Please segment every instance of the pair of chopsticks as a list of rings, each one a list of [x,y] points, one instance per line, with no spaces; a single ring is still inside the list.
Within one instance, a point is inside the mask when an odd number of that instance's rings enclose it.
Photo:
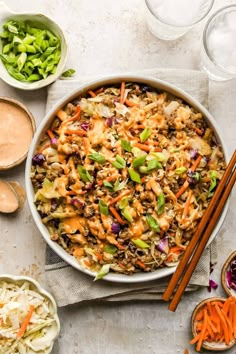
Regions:
[[[192,274],[195,269],[213,230],[216,225],[226,202],[236,180],[236,170],[235,166],[236,162],[236,149],[227,167],[225,172],[220,181],[207,209],[204,214],[183,256],[178,265],[176,270],[171,279],[162,297],[164,301],[169,301],[172,295],[174,295],[168,307],[170,311],[175,311],[181,299],[185,289],[190,279]]]

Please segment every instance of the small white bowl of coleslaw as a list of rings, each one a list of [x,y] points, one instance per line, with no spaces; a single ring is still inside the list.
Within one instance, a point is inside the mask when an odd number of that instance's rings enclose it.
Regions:
[[[51,294],[44,290],[35,279],[25,276],[16,276],[3,273],[0,277],[0,341],[1,353],[22,354],[31,354],[35,353],[42,354],[47,354],[51,353],[53,346],[55,340],[59,334],[60,330],[60,324],[57,312],[57,306],[55,301]]]

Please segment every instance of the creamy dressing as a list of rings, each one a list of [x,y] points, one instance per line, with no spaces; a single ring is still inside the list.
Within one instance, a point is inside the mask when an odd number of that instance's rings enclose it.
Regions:
[[[27,152],[33,136],[33,129],[28,114],[22,109],[13,104],[4,101],[0,101],[0,166],[6,167],[12,164],[17,161],[24,156]]]

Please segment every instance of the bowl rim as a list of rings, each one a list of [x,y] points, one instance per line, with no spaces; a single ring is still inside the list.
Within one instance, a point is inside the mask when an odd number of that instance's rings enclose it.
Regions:
[[[42,23],[42,18],[48,22],[45,27],[50,30],[54,26],[57,30],[57,36],[59,36],[61,41],[61,57],[59,63],[57,64],[57,68],[55,73],[50,75],[45,79],[38,80],[31,83],[20,81],[11,76],[6,69],[3,63],[1,61],[0,70],[0,78],[5,82],[11,86],[25,91],[31,91],[43,88],[50,85],[58,79],[62,74],[65,67],[68,55],[68,46],[66,36],[60,25],[51,17],[47,15],[38,13],[28,13],[12,12],[9,8],[9,13],[5,13],[0,19],[0,22],[4,23],[7,20],[14,18],[29,17],[28,21],[32,21],[32,17],[36,17],[35,18],[36,23]],[[63,45],[63,51],[62,48],[62,43]],[[4,72],[4,75],[1,73]]]
[[[214,301],[218,301],[225,302],[227,299],[220,296],[213,296],[215,297],[211,297],[204,299],[197,304],[194,309],[191,316],[191,328],[193,336],[197,335],[195,327],[196,321],[196,319],[195,318],[198,312],[201,308],[202,306],[208,302]],[[229,349],[233,347],[236,343],[236,339],[234,338],[229,345],[226,345],[226,343],[224,348],[222,345],[222,348],[216,347],[217,343],[218,342],[213,342],[203,341],[202,343],[202,347],[208,350],[215,351],[224,351]],[[215,343],[215,346],[212,346],[212,343]]]
[[[34,220],[43,237],[51,249],[63,260],[68,264],[80,271],[93,277],[95,277],[97,273],[84,268],[83,268],[75,258],[67,253],[64,249],[48,237],[48,232],[45,226],[42,224],[41,219],[36,209],[33,199],[32,185],[30,180],[31,162],[37,144],[41,135],[46,129],[54,118],[56,112],[71,100],[84,93],[89,89],[93,90],[100,86],[115,84],[125,81],[143,83],[151,86],[157,89],[165,90],[185,100],[187,103],[196,108],[202,113],[210,125],[214,130],[216,136],[222,147],[226,162],[229,162],[229,157],[223,138],[218,135],[220,130],[214,119],[205,107],[201,104],[193,97],[183,90],[174,85],[162,80],[160,80],[148,75],[120,74],[115,74],[84,83],[80,85],[59,100],[57,102],[46,114],[44,118],[41,122],[36,132],[30,147],[26,163],[25,174],[26,193],[29,206]],[[159,279],[174,273],[176,266],[171,267],[161,268],[153,272],[137,273],[131,275],[127,275],[112,273],[107,274],[102,280],[121,283],[136,283],[149,281]],[[219,231],[223,223],[228,207],[228,202],[227,202],[209,241],[208,240],[207,246],[211,243]]]
[[[34,116],[33,115],[29,110],[21,101],[5,96],[0,96],[0,102],[6,102],[15,106],[19,108],[26,113],[27,116],[29,120],[32,130],[32,139],[33,139],[36,129],[36,125]],[[6,166],[2,166],[0,163],[0,171],[4,171],[9,170],[17,166],[23,162],[26,158],[30,147],[30,144],[28,148],[28,149],[24,155],[23,155],[17,160]]]
[[[5,281],[9,283],[28,282],[32,284],[35,287],[37,291],[48,299],[52,305],[53,310],[52,314],[55,320],[56,326],[55,336],[47,350],[45,350],[45,354],[50,354],[55,341],[58,337],[60,332],[61,327],[57,309],[58,308],[55,300],[53,296],[46,290],[42,287],[38,281],[31,277],[23,275],[14,275],[6,273],[2,273],[4,274],[0,274],[0,282]]]

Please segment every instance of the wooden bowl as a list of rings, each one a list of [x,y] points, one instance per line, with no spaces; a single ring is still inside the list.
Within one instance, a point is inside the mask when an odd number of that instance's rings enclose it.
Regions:
[[[221,297],[212,297],[204,300],[199,303],[195,308],[192,314],[191,321],[191,327],[194,338],[197,334],[196,326],[198,321],[197,322],[196,317],[199,312],[203,306],[207,304],[207,302],[217,301],[221,301],[222,303],[226,301],[226,299]],[[222,351],[222,352],[227,350],[234,346],[236,343],[236,339],[232,339],[228,346],[225,342],[213,342],[203,341],[202,344],[201,348],[204,348],[211,351]]]
[[[236,259],[236,251],[234,251],[227,259],[224,264],[222,268],[221,275],[221,280],[222,286],[224,290],[228,296],[232,296],[236,297],[236,292],[234,289],[230,288],[227,279],[227,271],[229,271],[231,262],[235,259]]]

